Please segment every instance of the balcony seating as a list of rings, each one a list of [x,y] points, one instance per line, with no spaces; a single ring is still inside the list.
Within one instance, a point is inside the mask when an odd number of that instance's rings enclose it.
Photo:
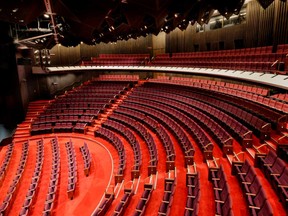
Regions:
[[[82,61],[81,65],[85,65],[86,66],[90,65],[103,66],[120,66],[118,65],[125,66],[137,66],[144,65],[149,61],[150,57],[150,55],[148,54],[99,54],[99,57],[92,57],[90,61]]]
[[[163,54],[157,55],[155,57],[151,62],[152,65],[159,66],[190,67],[198,67],[226,69],[243,70],[251,71],[268,72],[268,73],[275,72],[277,73],[277,68],[272,66],[276,60],[283,61],[287,52],[283,52],[284,45],[279,45],[279,50],[282,50],[276,53],[272,53],[272,49],[271,46],[254,48],[249,50],[245,49],[233,50],[226,50],[218,51],[182,53]],[[259,50],[265,50],[265,52],[257,51]]]

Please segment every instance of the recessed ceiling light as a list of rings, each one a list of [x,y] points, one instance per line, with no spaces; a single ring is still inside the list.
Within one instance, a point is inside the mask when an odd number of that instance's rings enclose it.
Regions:
[[[21,23],[23,23],[25,21],[22,19],[18,21]]]
[[[16,8],[11,11],[14,12],[14,13],[18,11],[18,8]]]

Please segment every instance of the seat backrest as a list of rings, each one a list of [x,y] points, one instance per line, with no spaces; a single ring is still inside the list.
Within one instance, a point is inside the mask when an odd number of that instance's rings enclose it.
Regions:
[[[258,216],[273,216],[273,210],[269,202],[268,201],[267,199],[258,213]]]
[[[271,163],[275,162],[276,158],[277,158],[277,155],[275,151],[271,150],[270,150],[264,160],[265,163]]]
[[[277,158],[275,162],[271,168],[272,173],[277,174],[281,174],[284,170],[284,169],[286,166],[285,162],[281,159],[279,158]]]
[[[261,183],[260,182],[259,178],[256,177],[254,181],[250,186],[249,189],[250,189],[250,193],[252,193],[257,195],[258,193],[262,187]]]
[[[259,192],[255,197],[253,200],[254,204],[256,207],[260,207],[261,208],[264,204],[264,203],[267,199],[266,193],[265,192],[263,188],[261,188]]]
[[[277,179],[279,179],[279,183],[282,185],[288,185],[288,167],[286,167],[279,178]]]

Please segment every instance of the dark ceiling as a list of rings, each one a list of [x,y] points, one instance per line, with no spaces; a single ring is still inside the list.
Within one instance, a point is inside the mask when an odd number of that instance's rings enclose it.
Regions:
[[[10,31],[14,38],[28,45],[40,48],[52,48],[56,43],[60,43],[65,46],[75,46],[82,42],[90,45],[102,42],[115,42],[118,40],[126,40],[150,34],[156,35],[161,31],[168,33],[177,27],[184,31],[189,24],[193,24],[197,22],[201,24],[208,22],[215,9],[228,19],[233,13],[238,14],[245,0],[83,0],[79,1],[69,0],[6,0],[0,2],[0,21],[11,23]],[[264,9],[275,0],[258,0]],[[44,13],[51,15],[45,18]]]

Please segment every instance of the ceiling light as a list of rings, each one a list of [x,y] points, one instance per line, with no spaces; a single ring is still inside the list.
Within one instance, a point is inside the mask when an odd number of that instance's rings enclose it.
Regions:
[[[18,8],[16,8],[11,11],[14,13],[16,13],[18,10]]]
[[[43,16],[43,17],[48,19],[49,18],[50,18],[49,14],[46,14],[46,12]]]

